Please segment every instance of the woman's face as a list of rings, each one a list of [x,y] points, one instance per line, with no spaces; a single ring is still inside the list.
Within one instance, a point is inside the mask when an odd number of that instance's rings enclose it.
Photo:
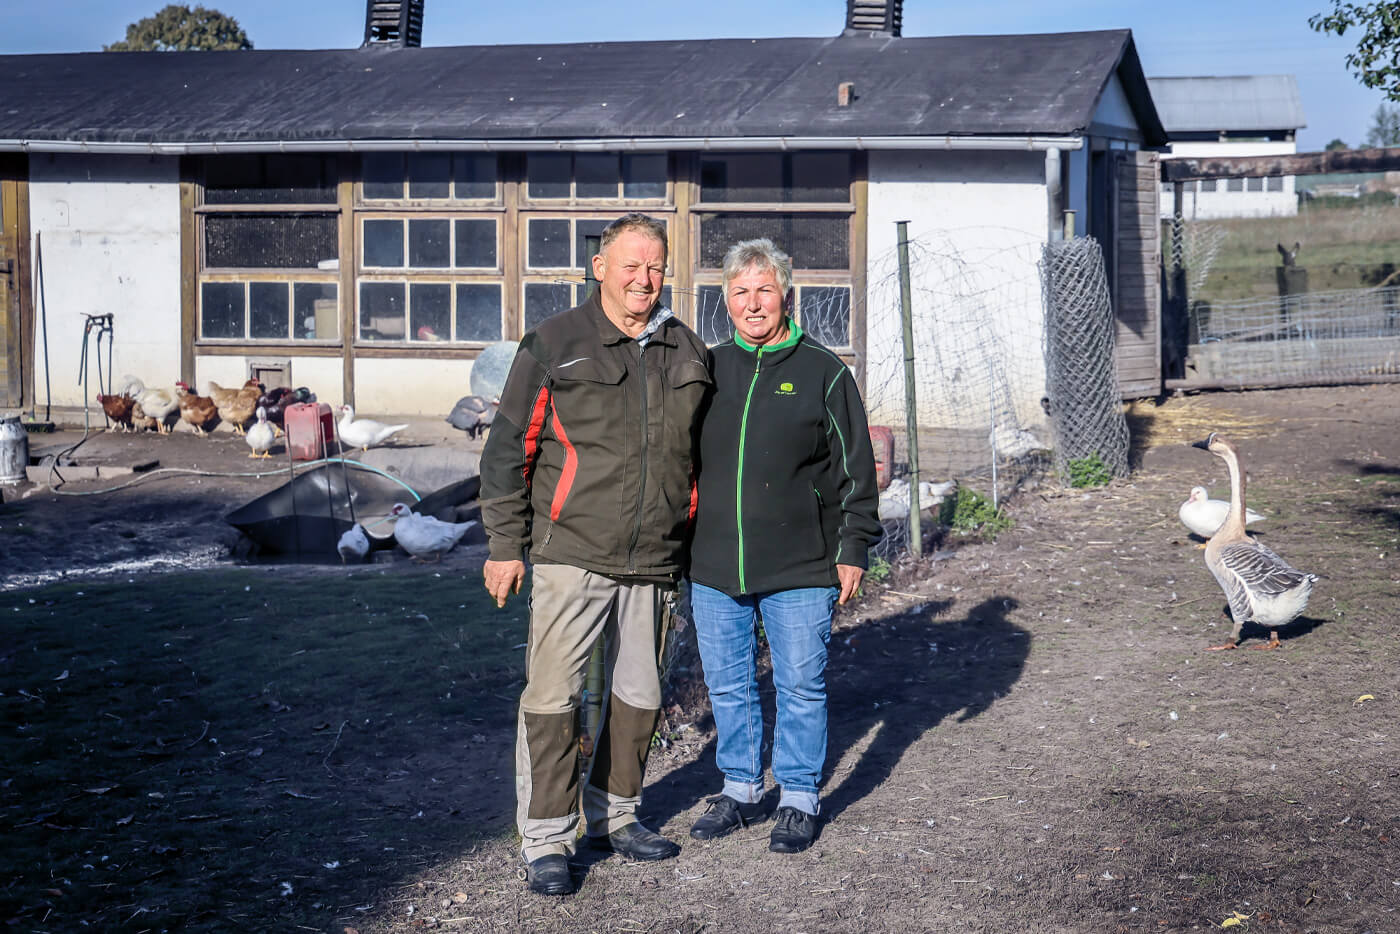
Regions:
[[[774,269],[749,266],[728,281],[726,292],[728,310],[738,336],[751,345],[760,346],[781,341],[788,336],[786,317],[787,296],[781,291]]]

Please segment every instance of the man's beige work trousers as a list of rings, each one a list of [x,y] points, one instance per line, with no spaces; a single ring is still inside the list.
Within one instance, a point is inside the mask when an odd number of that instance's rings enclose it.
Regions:
[[[588,834],[606,835],[636,820],[646,759],[659,718],[658,636],[673,589],[663,585],[623,581],[567,565],[534,565],[525,685],[520,699],[516,753],[517,822],[526,861],[550,854],[573,854],[579,827],[579,706],[592,649],[600,635],[607,639],[605,702],[592,767],[585,779],[583,814]]]

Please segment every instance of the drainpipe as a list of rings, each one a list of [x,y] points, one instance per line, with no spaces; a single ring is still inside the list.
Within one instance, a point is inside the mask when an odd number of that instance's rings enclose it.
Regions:
[[[1065,235],[1062,225],[1065,199],[1062,178],[1062,170],[1063,160],[1059,148],[1046,148],[1045,153],[1045,180],[1047,195],[1048,223],[1048,240],[1062,240]]]

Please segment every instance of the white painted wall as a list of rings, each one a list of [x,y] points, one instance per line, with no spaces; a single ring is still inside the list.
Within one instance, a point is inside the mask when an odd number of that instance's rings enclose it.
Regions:
[[[399,360],[379,358],[355,360],[356,415],[370,416],[392,414],[427,415],[439,414],[445,418],[457,400],[470,393],[471,360]]]
[[[903,359],[898,277],[896,220],[909,221],[919,423],[936,429],[985,430],[996,411],[999,428],[1044,426],[1046,419],[1038,403],[1046,388],[1043,357],[1044,321],[1039,263],[1049,224],[1043,153],[1032,152],[871,152],[869,156],[869,282],[867,298],[866,402],[873,424],[904,425]]]
[[[299,357],[276,353],[264,353],[244,356],[196,356],[195,365],[196,378],[195,387],[200,393],[206,393],[210,379],[227,388],[240,386],[247,380],[249,362],[256,361],[291,360],[291,379],[294,386],[307,386],[317,395],[317,401],[339,406],[343,401],[342,360],[338,357]],[[416,364],[404,361],[405,367]]]
[[[85,314],[114,314],[112,353],[115,389],[123,374],[134,374],[150,385],[169,385],[179,378],[180,344],[180,217],[178,160],[172,157],[129,157],[38,154],[30,156],[31,255],[35,256],[35,388],[39,403],[45,402],[45,380],[47,375],[54,406],[82,405],[84,392],[78,381],[84,337]],[[96,364],[90,367],[89,397],[98,394]],[[47,315],[48,373],[44,354],[42,316]],[[89,356],[96,353],[95,339],[89,339]],[[101,360],[106,368],[106,338]]]
[[[1215,191],[1201,191],[1198,183],[1186,183],[1183,201],[1183,216],[1188,220],[1284,216],[1295,216],[1298,211],[1294,176],[1282,176],[1283,191],[1249,191],[1246,183],[1242,191],[1230,191],[1227,179],[1216,180]],[[1163,154],[1163,160],[1178,158],[1227,158],[1249,156],[1292,154],[1296,152],[1296,143],[1291,141],[1184,141],[1171,144],[1170,152]],[[1164,185],[1160,193],[1160,216],[1167,219],[1173,215],[1174,195],[1170,185]]]

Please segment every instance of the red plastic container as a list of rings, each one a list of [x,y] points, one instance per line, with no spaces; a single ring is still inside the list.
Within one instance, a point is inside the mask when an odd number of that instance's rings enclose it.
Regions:
[[[895,450],[894,434],[891,428],[886,426],[869,426],[869,433],[874,450],[877,472],[877,484],[879,489],[883,490],[887,488],[891,480],[891,468],[894,462]]]
[[[287,447],[293,460],[308,461],[324,458],[332,448],[335,428],[330,405],[323,403],[296,403],[286,407],[283,413]]]

